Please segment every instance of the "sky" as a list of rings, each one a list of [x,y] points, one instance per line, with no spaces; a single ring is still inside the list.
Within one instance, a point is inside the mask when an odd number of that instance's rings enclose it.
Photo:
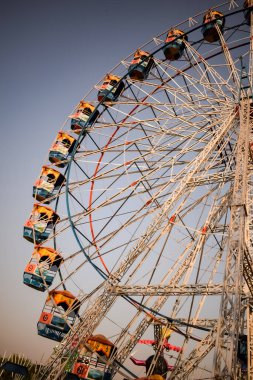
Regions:
[[[189,1],[181,0],[103,0],[42,0],[1,0],[0,5],[0,40],[1,48],[0,71],[1,163],[0,205],[2,214],[0,233],[1,244],[0,257],[0,300],[1,304],[0,323],[0,353],[21,353],[37,361],[48,356],[54,345],[52,341],[37,336],[36,324],[45,300],[44,295],[26,287],[22,283],[23,270],[30,258],[32,250],[28,242],[23,239],[23,225],[33,206],[32,187],[45,161],[51,144],[66,117],[86,92],[119,62],[139,46],[175,24],[217,4],[216,0],[193,0]]]

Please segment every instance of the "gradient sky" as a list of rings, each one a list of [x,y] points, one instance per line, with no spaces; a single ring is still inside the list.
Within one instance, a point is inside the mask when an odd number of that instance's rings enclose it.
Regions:
[[[1,44],[0,77],[1,100],[0,104],[1,126],[1,198],[2,221],[0,230],[1,242],[0,267],[1,275],[0,300],[1,304],[0,323],[0,355],[5,351],[22,353],[34,360],[40,360],[42,356],[47,357],[55,343],[36,335],[36,324],[45,300],[45,295],[27,287],[22,284],[23,270],[31,256],[32,246],[22,238],[24,220],[29,216],[33,204],[32,186],[45,161],[51,144],[66,117],[82,97],[107,72],[132,51],[161,32],[199,12],[217,4],[220,2],[207,0],[129,0],[125,1],[121,0],[1,0],[0,5],[0,38]]]

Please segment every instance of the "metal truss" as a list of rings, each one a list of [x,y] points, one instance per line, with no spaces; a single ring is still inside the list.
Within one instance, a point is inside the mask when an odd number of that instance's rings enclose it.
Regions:
[[[229,232],[228,252],[227,256],[224,282],[224,286],[221,304],[220,318],[218,324],[216,348],[215,365],[214,374],[217,379],[236,379],[237,375],[237,351],[238,341],[241,323],[241,296],[243,284],[243,260],[246,243],[245,240],[246,220],[247,212],[246,208],[248,153],[249,139],[249,131],[250,99],[246,97],[240,101],[240,127],[237,145],[236,164],[235,177],[231,207],[231,212]]]
[[[188,185],[189,187],[194,186],[201,186],[216,183],[223,183],[231,181],[233,179],[234,175],[233,171],[228,172],[230,173],[222,172],[213,174],[209,174],[201,176],[196,176],[190,181]]]
[[[189,375],[196,369],[198,365],[205,356],[212,350],[215,345],[215,341],[217,332],[217,326],[207,334],[205,338],[201,340],[201,341],[196,347],[190,354],[185,361],[184,361],[176,368],[171,377],[171,380],[178,380],[189,379]]]
[[[226,211],[230,200],[230,194],[229,194],[223,198],[221,204],[217,205],[215,204],[210,211],[208,218],[206,222],[210,227],[205,234],[201,235],[196,241],[192,241],[191,245],[186,248],[189,253],[185,260],[181,264],[180,269],[176,271],[170,282],[176,285],[181,281],[186,274],[188,270],[192,265],[197,257],[200,253],[211,231],[220,220]],[[152,322],[152,318],[148,317],[144,317],[136,329],[126,341],[124,333],[121,334],[116,343],[120,343],[121,349],[118,350],[116,357],[117,361],[123,363],[129,355],[136,345],[138,341],[142,336]],[[163,306],[168,299],[168,296],[159,296],[152,306],[152,310],[157,311],[161,310]],[[118,372],[117,371],[118,367],[116,364],[114,367],[114,373]],[[198,356],[194,359],[198,360]],[[209,349],[205,352],[208,353]],[[191,368],[194,369],[195,365]],[[164,284],[164,281],[160,282]],[[196,319],[194,322],[197,323]],[[205,320],[204,324],[207,322]],[[203,347],[205,344],[203,342]],[[215,324],[215,321],[212,322]]]
[[[217,324],[217,319],[204,319],[200,318],[196,319],[192,319],[178,318],[178,320],[184,323],[195,324],[198,326],[206,328],[210,328],[211,330],[215,330],[214,329]],[[176,326],[176,323],[175,324]]]
[[[108,293],[109,292],[116,295],[127,295],[136,296],[140,295],[145,296],[160,296],[165,295],[163,296],[176,295],[190,296],[197,295],[218,295],[222,294],[223,288],[223,284],[188,284],[186,285],[167,285],[163,286],[159,285],[133,286],[130,285],[126,286],[115,286],[108,289]],[[230,291],[232,292],[235,290],[231,287]]]

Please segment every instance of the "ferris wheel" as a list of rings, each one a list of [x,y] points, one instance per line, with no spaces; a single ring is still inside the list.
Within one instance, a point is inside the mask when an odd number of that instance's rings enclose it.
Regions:
[[[31,214],[24,227],[24,237],[34,245],[32,256],[24,271],[24,284],[46,293],[44,308],[38,318],[38,334],[58,342],[46,365],[41,368],[40,379],[110,379],[114,376],[127,379],[146,377],[157,379],[253,379],[253,250],[252,246],[253,182],[252,39],[251,2],[230,1],[193,17],[167,30],[136,50],[106,75],[80,102],[70,114],[49,150],[48,162],[43,166],[32,191],[35,201]]]

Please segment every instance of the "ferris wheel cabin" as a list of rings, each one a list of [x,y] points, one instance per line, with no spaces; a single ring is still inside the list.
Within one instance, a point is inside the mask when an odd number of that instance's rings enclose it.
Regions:
[[[90,351],[86,348],[84,344],[80,344],[77,350],[77,358],[74,362],[70,362],[67,366],[67,371],[68,373],[65,379],[72,379],[74,374],[76,379],[86,379],[107,380],[111,380],[111,374],[107,369],[107,362],[116,351],[117,349],[112,342],[111,342],[104,336],[99,334],[90,337],[87,342],[87,344],[91,349]]]
[[[166,41],[165,40],[166,45],[163,49],[164,54],[166,58],[167,59],[172,61],[177,60],[181,57],[184,51],[185,47],[185,43],[188,39],[188,38],[184,33],[184,32],[178,29],[172,29],[168,32],[167,36]]]
[[[58,171],[54,169],[47,166],[43,166],[40,175],[39,179],[36,181],[33,187],[33,196],[37,201],[46,203],[50,203],[52,197],[58,192],[65,181],[65,177]]]
[[[225,23],[225,18],[224,18],[222,13],[218,11],[214,11],[210,10],[204,15],[203,19],[203,23],[204,25],[202,29],[202,33],[205,40],[210,43],[215,42],[219,40],[219,34],[217,30],[218,27],[222,33]]]
[[[134,53],[134,58],[131,63],[128,70],[129,74],[129,77],[132,79],[141,81],[147,78],[152,67],[154,63],[154,60],[152,56],[148,53],[139,49]]]
[[[76,317],[80,307],[80,301],[68,291],[58,291],[54,290],[50,292],[46,301],[41,315],[37,325],[38,335],[57,341],[61,342],[70,329],[74,324]]]
[[[99,102],[103,100],[106,101],[117,101],[118,98],[124,89],[124,84],[119,77],[116,76],[111,74],[108,74],[104,79],[104,81],[98,93],[98,100]]]
[[[71,129],[74,133],[78,134],[82,133],[82,135],[86,135],[86,127],[91,127],[96,121],[99,116],[99,112],[97,109],[96,111],[94,106],[88,103],[81,101],[78,106],[77,112],[69,116],[71,119]]]
[[[62,131],[59,131],[57,137],[52,146],[49,152],[49,161],[59,167],[65,167],[68,163],[67,159],[69,155],[73,150],[76,141],[73,137]]]
[[[35,204],[29,218],[25,223],[23,237],[30,242],[37,244],[41,244],[48,238],[54,227],[59,220],[59,216],[50,208],[46,206],[39,204]]]
[[[34,251],[30,260],[25,269],[23,276],[23,283],[28,286],[40,291],[44,291],[52,284],[56,274],[63,260],[63,259],[59,253],[53,249],[49,247],[45,247],[37,246]]]

